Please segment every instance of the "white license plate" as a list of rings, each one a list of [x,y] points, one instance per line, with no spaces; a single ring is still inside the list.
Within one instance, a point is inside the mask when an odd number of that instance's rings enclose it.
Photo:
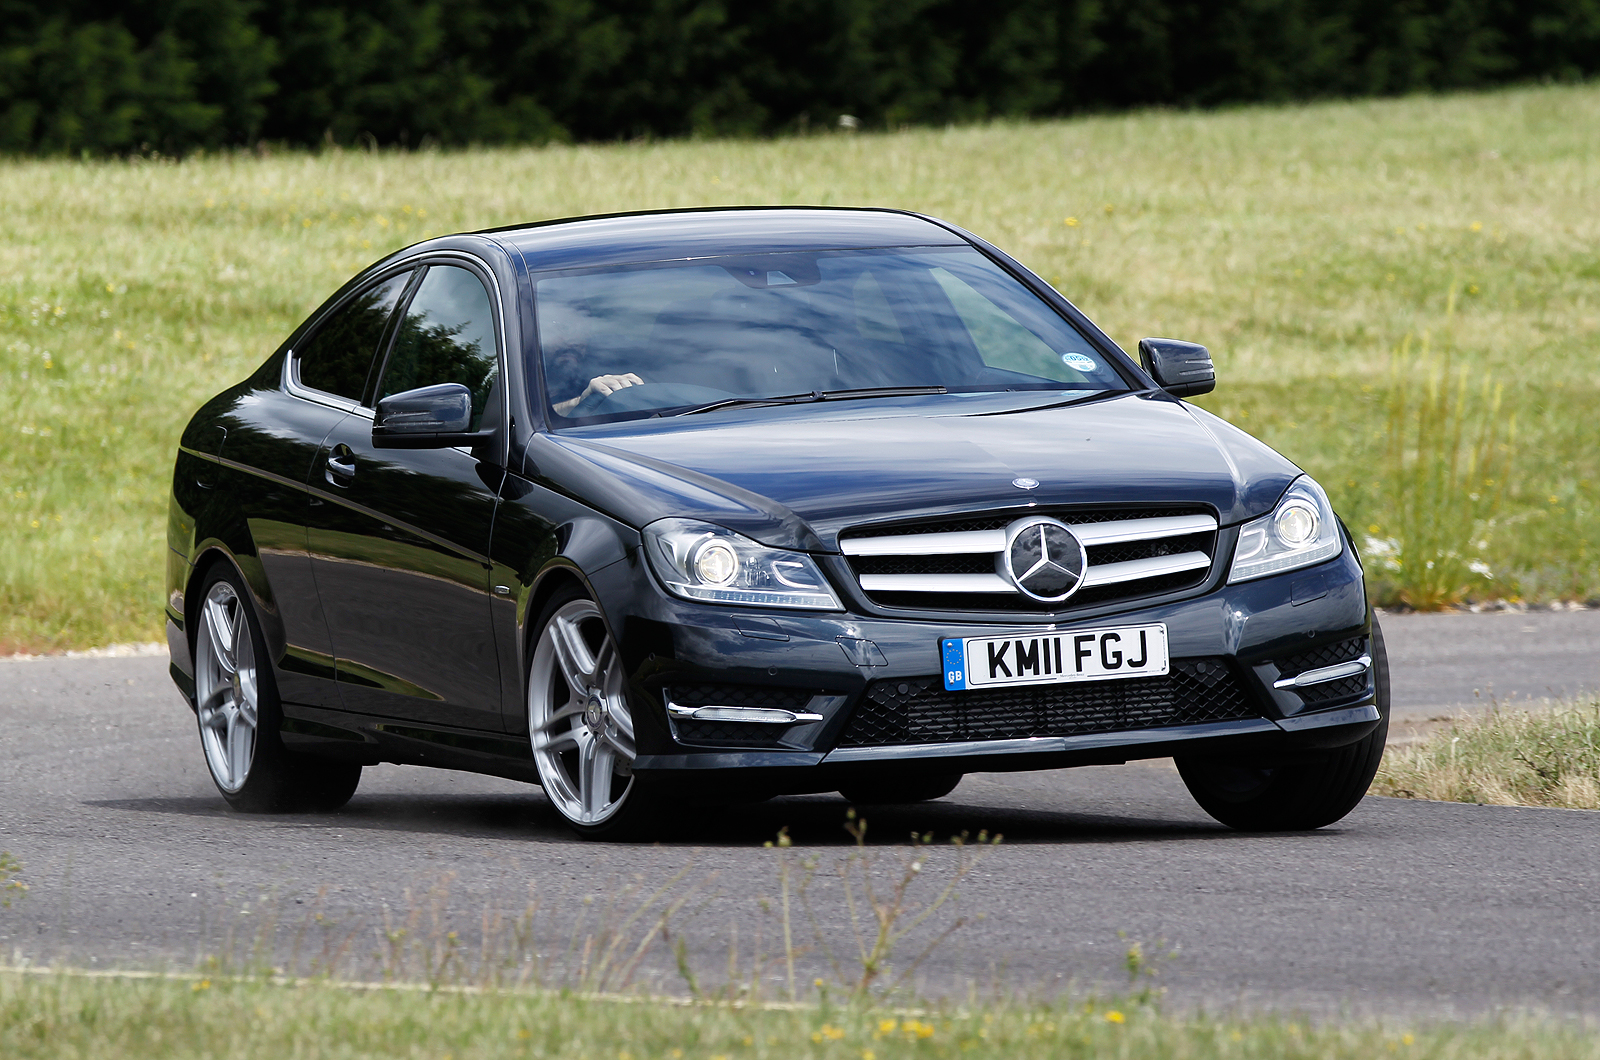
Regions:
[[[1000,637],[942,639],[941,651],[944,662],[944,686],[946,690],[1071,682],[1162,675],[1169,673],[1169,657],[1165,624],[1045,633],[1021,633]]]

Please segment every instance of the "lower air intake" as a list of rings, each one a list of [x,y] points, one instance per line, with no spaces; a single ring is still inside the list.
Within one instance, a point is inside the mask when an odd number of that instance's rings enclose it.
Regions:
[[[872,682],[849,722],[839,744],[842,748],[1026,738],[1143,730],[1208,722],[1246,719],[1260,716],[1234,672],[1222,659],[1173,659],[1168,676],[955,692],[945,691],[939,676]]]

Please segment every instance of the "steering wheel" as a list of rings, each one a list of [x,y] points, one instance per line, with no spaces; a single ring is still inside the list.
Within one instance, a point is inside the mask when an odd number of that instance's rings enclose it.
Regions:
[[[647,383],[620,388],[610,394],[590,393],[567,415],[579,417],[703,404],[736,395],[729,391],[686,383]]]

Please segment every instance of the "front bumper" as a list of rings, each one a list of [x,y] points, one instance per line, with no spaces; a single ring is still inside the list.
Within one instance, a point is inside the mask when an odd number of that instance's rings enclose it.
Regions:
[[[1347,745],[1369,734],[1381,720],[1372,670],[1339,661],[1370,650],[1371,621],[1359,565],[1349,550],[1323,565],[1238,585],[1216,585],[1189,599],[1104,611],[1076,621],[998,625],[955,614],[912,618],[714,608],[668,597],[639,565],[623,560],[592,579],[621,645],[635,705],[639,771],[700,774],[738,769],[741,783],[762,777],[775,790],[831,790],[851,774],[1028,770],[1178,755],[1293,754]],[[1123,697],[1080,725],[1069,702],[1047,707],[1050,717],[1005,703],[997,715],[1005,724],[976,724],[966,708],[982,709],[982,699],[942,690],[940,638],[1050,632],[1165,622],[1175,675],[1182,670],[1191,682],[1163,692],[1168,707],[1195,691],[1195,671],[1214,684],[1219,670],[1230,686],[1226,710],[1144,710],[1141,696]],[[704,725],[690,717],[693,704],[740,702],[788,711],[803,719],[784,725]],[[866,711],[922,711],[952,733],[980,727],[982,738],[940,738],[928,724],[867,727]],[[1296,687],[1295,674],[1329,669],[1329,659],[1344,678]],[[1130,689],[1144,678],[1091,684]],[[1140,699],[1140,711],[1117,704]]]

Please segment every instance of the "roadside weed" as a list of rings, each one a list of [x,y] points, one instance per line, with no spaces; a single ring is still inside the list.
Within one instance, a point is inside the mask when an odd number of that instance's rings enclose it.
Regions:
[[[1580,702],[1560,702],[1520,709],[1500,705],[1486,714],[1464,715],[1419,746],[1393,746],[1387,751],[1371,790],[1373,794],[1474,803],[1600,809],[1600,699]]]

